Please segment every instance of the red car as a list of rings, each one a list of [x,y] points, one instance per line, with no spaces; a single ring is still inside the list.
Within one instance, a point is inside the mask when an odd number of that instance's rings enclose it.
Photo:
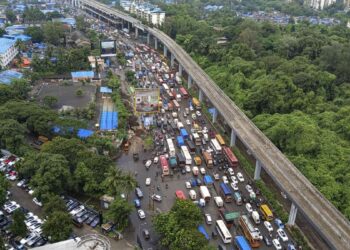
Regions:
[[[186,197],[182,190],[177,190],[175,193],[177,198],[182,200],[186,200]]]

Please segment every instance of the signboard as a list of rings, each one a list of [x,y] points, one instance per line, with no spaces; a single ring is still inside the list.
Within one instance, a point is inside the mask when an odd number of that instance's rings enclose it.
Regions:
[[[116,41],[114,40],[105,40],[100,42],[101,53],[101,57],[109,57],[116,56]]]
[[[135,89],[134,102],[134,109],[135,113],[147,114],[148,113],[154,113],[159,112],[160,107],[159,104],[159,89]]]

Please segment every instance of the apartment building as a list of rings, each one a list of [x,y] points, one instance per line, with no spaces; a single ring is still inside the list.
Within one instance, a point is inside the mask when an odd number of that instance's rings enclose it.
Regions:
[[[4,38],[0,38],[0,64],[1,68],[4,68],[9,65],[9,64],[16,56],[18,52],[18,50],[15,45],[16,43],[16,41],[11,39]]]

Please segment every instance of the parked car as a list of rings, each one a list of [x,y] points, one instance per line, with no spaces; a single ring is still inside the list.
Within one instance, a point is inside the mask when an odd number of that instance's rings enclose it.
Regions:
[[[35,197],[34,199],[33,197],[33,202],[37,205],[41,207],[42,207],[42,202],[41,202]]]
[[[145,219],[146,217],[145,212],[141,209],[138,210],[138,215],[140,219]]]
[[[162,197],[160,195],[154,194],[150,197],[154,200],[160,202],[162,201]]]

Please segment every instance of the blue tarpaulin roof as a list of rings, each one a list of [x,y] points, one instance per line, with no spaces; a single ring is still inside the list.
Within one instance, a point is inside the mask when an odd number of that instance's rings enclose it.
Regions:
[[[79,129],[77,133],[77,136],[82,139],[84,139],[90,137],[92,135],[93,135],[94,132],[91,130],[83,129]]]
[[[94,72],[92,71],[79,71],[75,72],[71,72],[72,79],[73,78],[93,78],[94,76]]]
[[[211,176],[207,175],[206,176],[205,174],[204,179],[205,184],[212,184],[213,182],[213,180]]]
[[[103,111],[100,118],[100,130],[114,130],[118,128],[118,113],[116,112],[111,112]]]
[[[16,34],[12,35],[5,35],[2,37],[6,38],[17,41],[18,40],[22,40],[20,41],[26,42],[31,40],[31,36],[20,34]]]
[[[21,79],[23,76],[23,74],[19,72],[11,70],[5,70],[7,71],[0,72],[0,83],[4,84],[9,85],[11,84],[12,80],[17,79]]]
[[[109,89],[111,88],[101,86],[100,88],[100,92],[103,93],[112,93],[112,89]]]

